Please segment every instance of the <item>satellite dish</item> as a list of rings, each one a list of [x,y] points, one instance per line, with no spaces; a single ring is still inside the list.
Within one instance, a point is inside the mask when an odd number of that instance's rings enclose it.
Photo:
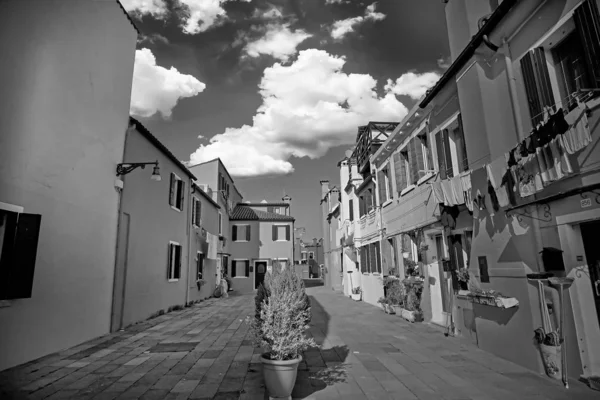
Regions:
[[[350,158],[352,155],[353,151],[352,150],[348,150],[345,152],[345,156],[348,158]]]

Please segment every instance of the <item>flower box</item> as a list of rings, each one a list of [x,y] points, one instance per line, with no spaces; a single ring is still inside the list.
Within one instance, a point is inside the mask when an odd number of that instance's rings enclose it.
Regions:
[[[478,304],[495,307],[502,308],[511,308],[519,305],[519,301],[515,298],[488,296],[490,295],[483,295],[470,293],[468,296],[473,303]]]
[[[395,315],[406,320],[410,322],[418,322],[422,321],[422,316],[421,312],[417,311],[410,311],[405,309],[400,306],[395,305],[391,307],[393,307],[395,311]]]

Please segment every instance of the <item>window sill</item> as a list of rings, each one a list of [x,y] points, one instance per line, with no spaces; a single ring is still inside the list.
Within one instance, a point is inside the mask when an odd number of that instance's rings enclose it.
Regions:
[[[238,243],[239,242],[243,243],[246,242],[250,242],[247,240],[233,240],[232,242]]]
[[[275,240],[275,242],[289,242],[289,240]]]
[[[176,206],[170,206],[172,209],[178,212],[181,212],[182,210],[177,208]]]
[[[386,201],[381,205],[381,208],[384,208],[389,205],[392,204],[393,200],[394,199],[390,199]]]
[[[234,276],[236,277],[232,277],[232,279],[246,279],[250,277],[242,276]]]
[[[428,173],[417,181],[417,186],[418,186],[426,182],[430,179],[435,176],[435,173],[431,172]]]
[[[416,185],[411,185],[401,191],[400,195],[401,197],[405,195],[410,192],[416,188]]]
[[[168,279],[168,282],[177,282],[180,280],[178,279]]]

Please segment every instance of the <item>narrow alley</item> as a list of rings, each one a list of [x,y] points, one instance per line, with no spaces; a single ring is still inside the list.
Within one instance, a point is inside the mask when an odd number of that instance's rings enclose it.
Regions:
[[[252,295],[239,295],[223,299],[211,299],[182,310],[169,313],[75,347],[0,373],[0,398],[7,399],[261,399],[266,398],[261,375],[260,350],[252,346],[244,319],[255,311]],[[510,398],[524,400],[594,399],[597,394],[578,382],[572,381],[570,390],[564,389],[561,384],[485,352],[458,338],[444,336],[443,332],[426,324],[412,324],[363,302],[355,302],[322,286],[307,288],[312,302],[312,317],[310,333],[321,346],[305,353],[293,394],[293,399],[391,399],[502,400]]]

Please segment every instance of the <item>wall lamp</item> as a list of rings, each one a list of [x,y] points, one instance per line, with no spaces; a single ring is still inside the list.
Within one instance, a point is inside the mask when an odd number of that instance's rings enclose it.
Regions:
[[[153,171],[151,177],[152,180],[157,181],[161,181],[159,165],[158,161],[153,162],[137,163],[121,163],[117,165],[116,172],[116,176],[122,176],[127,174],[139,167],[144,169],[146,165],[154,165]]]

